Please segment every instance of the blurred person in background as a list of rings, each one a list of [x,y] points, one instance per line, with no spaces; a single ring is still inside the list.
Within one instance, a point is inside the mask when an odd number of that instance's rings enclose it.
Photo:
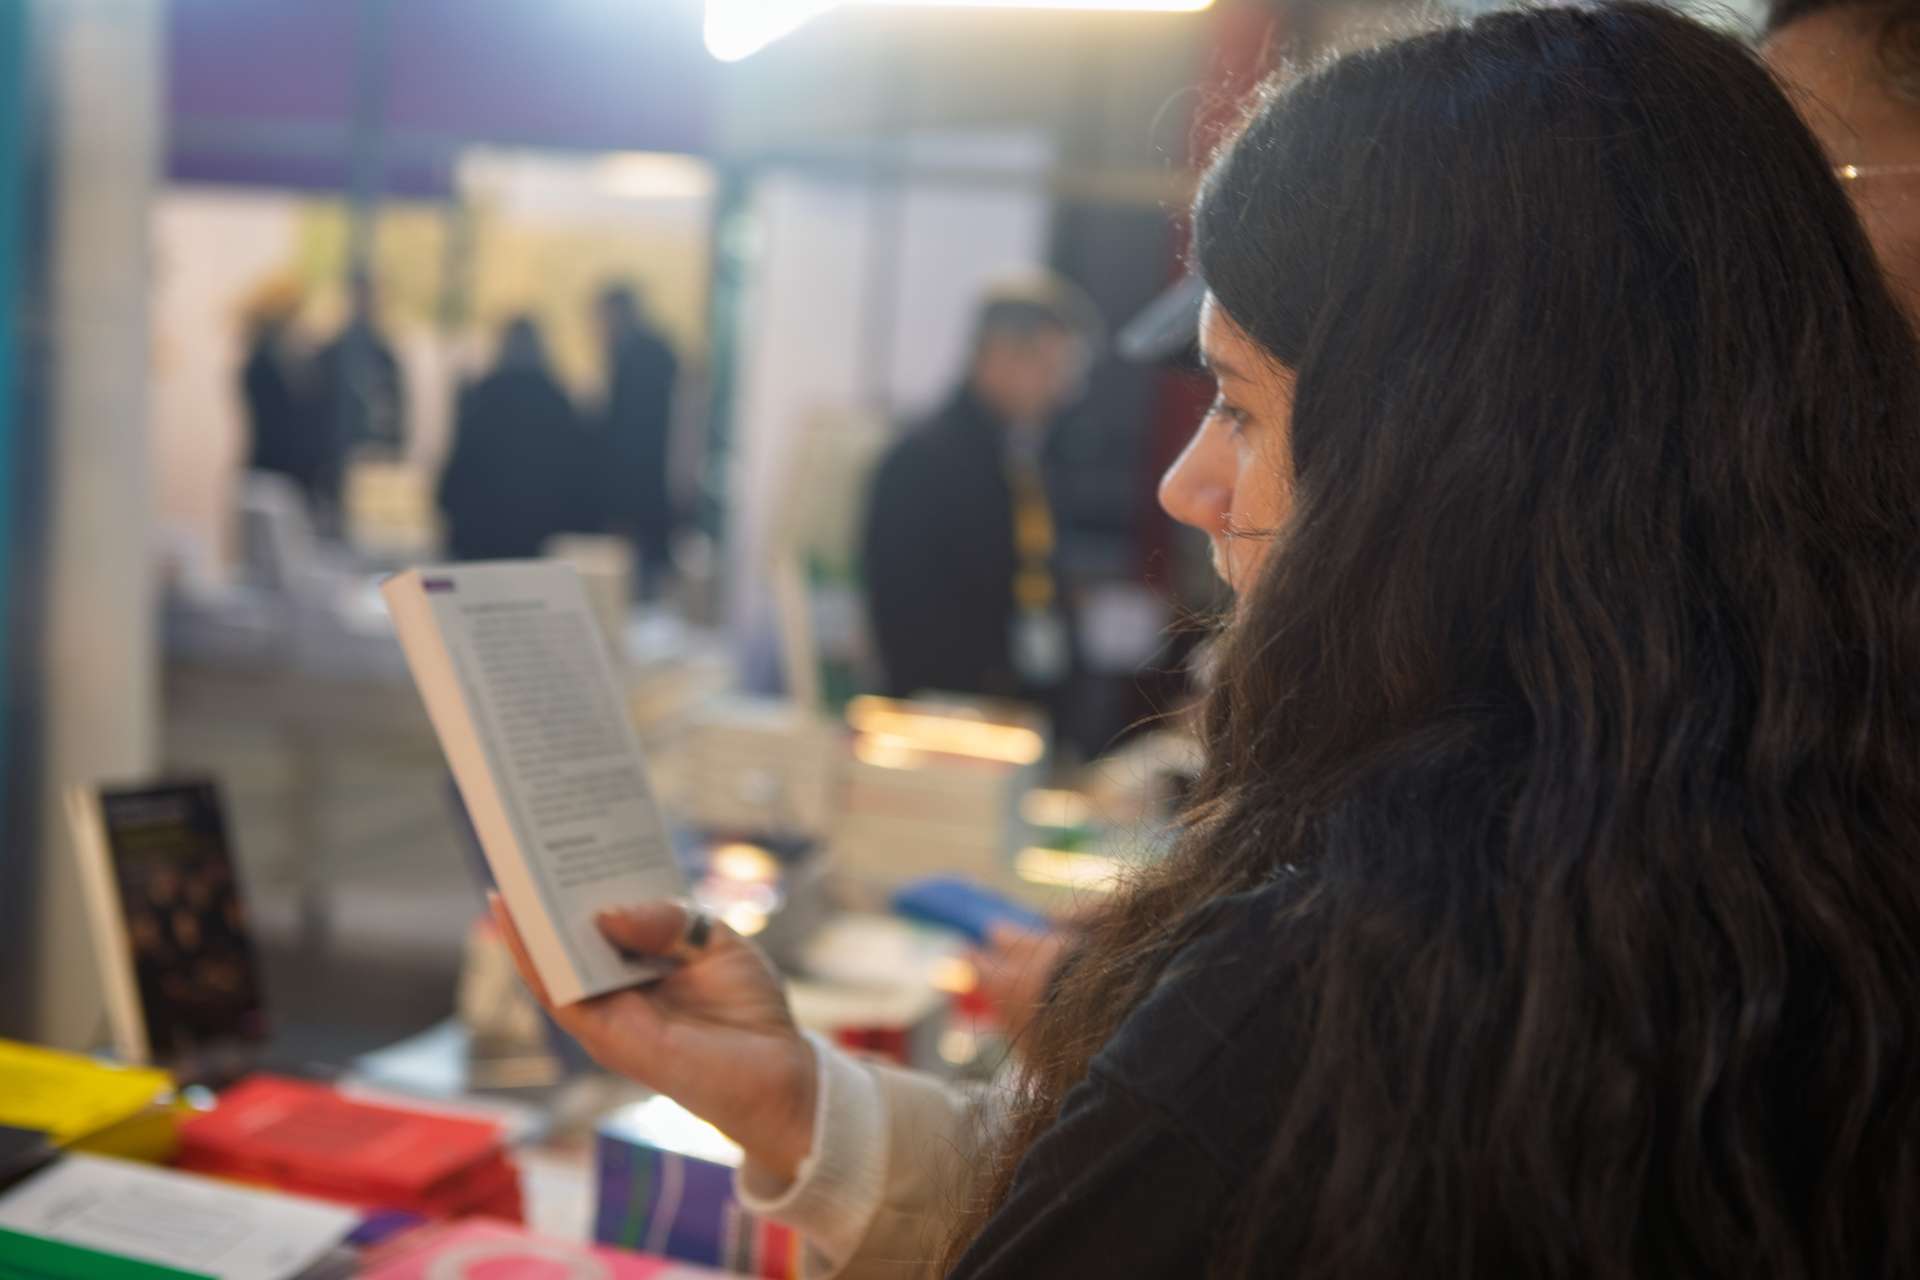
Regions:
[[[1911,314],[1920,317],[1920,0],[1774,0],[1764,52],[1771,66],[1791,88],[1796,102],[1852,196],[1883,265]]]
[[[1064,279],[1045,275],[992,287],[978,305],[966,378],[943,407],[887,450],[871,479],[861,547],[869,618],[888,694],[901,697],[923,691],[1027,700],[1050,710],[1058,721],[1074,665],[1073,619],[1057,573],[1055,524],[1046,475],[1047,437],[1060,412],[1080,394],[1101,324],[1089,300]]]
[[[376,288],[371,275],[356,271],[349,280],[349,317],[340,332],[320,349],[314,358],[308,411],[315,436],[323,444],[318,489],[329,519],[322,522],[323,531],[337,534],[347,466],[355,453],[362,450],[384,457],[402,457],[407,444],[406,397],[402,369],[389,343],[379,331]]]
[[[1920,1274],[1920,986],[1920,366],[1911,329],[1826,155],[1757,59],[1737,42],[1652,4],[1597,4],[1502,11],[1334,62],[1267,92],[1201,183],[1193,253],[1208,292],[1200,336],[1218,395],[1160,489],[1168,513],[1206,533],[1234,596],[1203,721],[1206,764],[1176,846],[1107,898],[1032,1021],[1022,1070],[992,1130],[936,1079],[863,1063],[796,1028],[777,976],[725,925],[670,901],[639,904],[600,919],[610,947],[680,961],[663,981],[554,1010],[601,1063],[677,1100],[742,1145],[742,1202],[801,1231],[812,1275],[1013,1280],[1028,1277],[1890,1277]]]
[[[609,461],[606,504],[611,528],[634,541],[643,598],[656,594],[670,566],[675,521],[670,480],[672,406],[679,368],[676,354],[662,334],[650,323],[637,290],[623,283],[604,287],[596,301],[596,317],[604,345],[607,390],[601,421]]]
[[[450,555],[459,560],[537,558],[550,536],[570,532],[599,532],[605,525],[599,490],[601,451],[550,370],[544,336],[535,321],[523,316],[510,319],[503,331],[494,368],[461,394],[452,451],[438,483],[438,501],[446,519]]]
[[[247,469],[278,474],[292,481],[307,501],[310,513],[314,511],[326,457],[325,443],[303,403],[306,370],[302,355],[293,344],[293,326],[301,301],[297,284],[278,278],[263,285],[246,307],[246,357],[240,375],[249,436]]]

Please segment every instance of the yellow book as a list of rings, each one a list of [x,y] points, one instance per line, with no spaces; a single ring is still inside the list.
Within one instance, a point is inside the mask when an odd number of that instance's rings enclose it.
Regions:
[[[57,1146],[149,1160],[164,1159],[171,1152],[176,1126],[173,1082],[166,1072],[150,1068],[120,1067],[85,1057],[0,1039],[0,1125],[43,1131]]]

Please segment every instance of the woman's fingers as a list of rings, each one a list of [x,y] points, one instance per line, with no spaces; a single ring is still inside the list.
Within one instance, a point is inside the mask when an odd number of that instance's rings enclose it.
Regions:
[[[608,942],[630,955],[666,957],[675,953],[687,930],[690,914],[686,905],[670,900],[658,900],[597,914],[594,922]]]

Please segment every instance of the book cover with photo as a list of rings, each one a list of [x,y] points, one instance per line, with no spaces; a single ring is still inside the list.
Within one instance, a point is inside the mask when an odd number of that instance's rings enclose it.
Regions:
[[[108,994],[116,1051],[131,1062],[181,1063],[213,1049],[263,1042],[268,1029],[257,958],[219,791],[211,780],[195,779],[126,787],[74,788],[68,796],[94,936]]]

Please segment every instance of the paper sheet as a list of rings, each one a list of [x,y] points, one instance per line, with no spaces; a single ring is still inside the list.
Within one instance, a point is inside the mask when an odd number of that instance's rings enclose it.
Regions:
[[[73,1154],[0,1198],[0,1228],[226,1280],[289,1280],[347,1236],[359,1219],[352,1210],[222,1183],[130,1162]]]

